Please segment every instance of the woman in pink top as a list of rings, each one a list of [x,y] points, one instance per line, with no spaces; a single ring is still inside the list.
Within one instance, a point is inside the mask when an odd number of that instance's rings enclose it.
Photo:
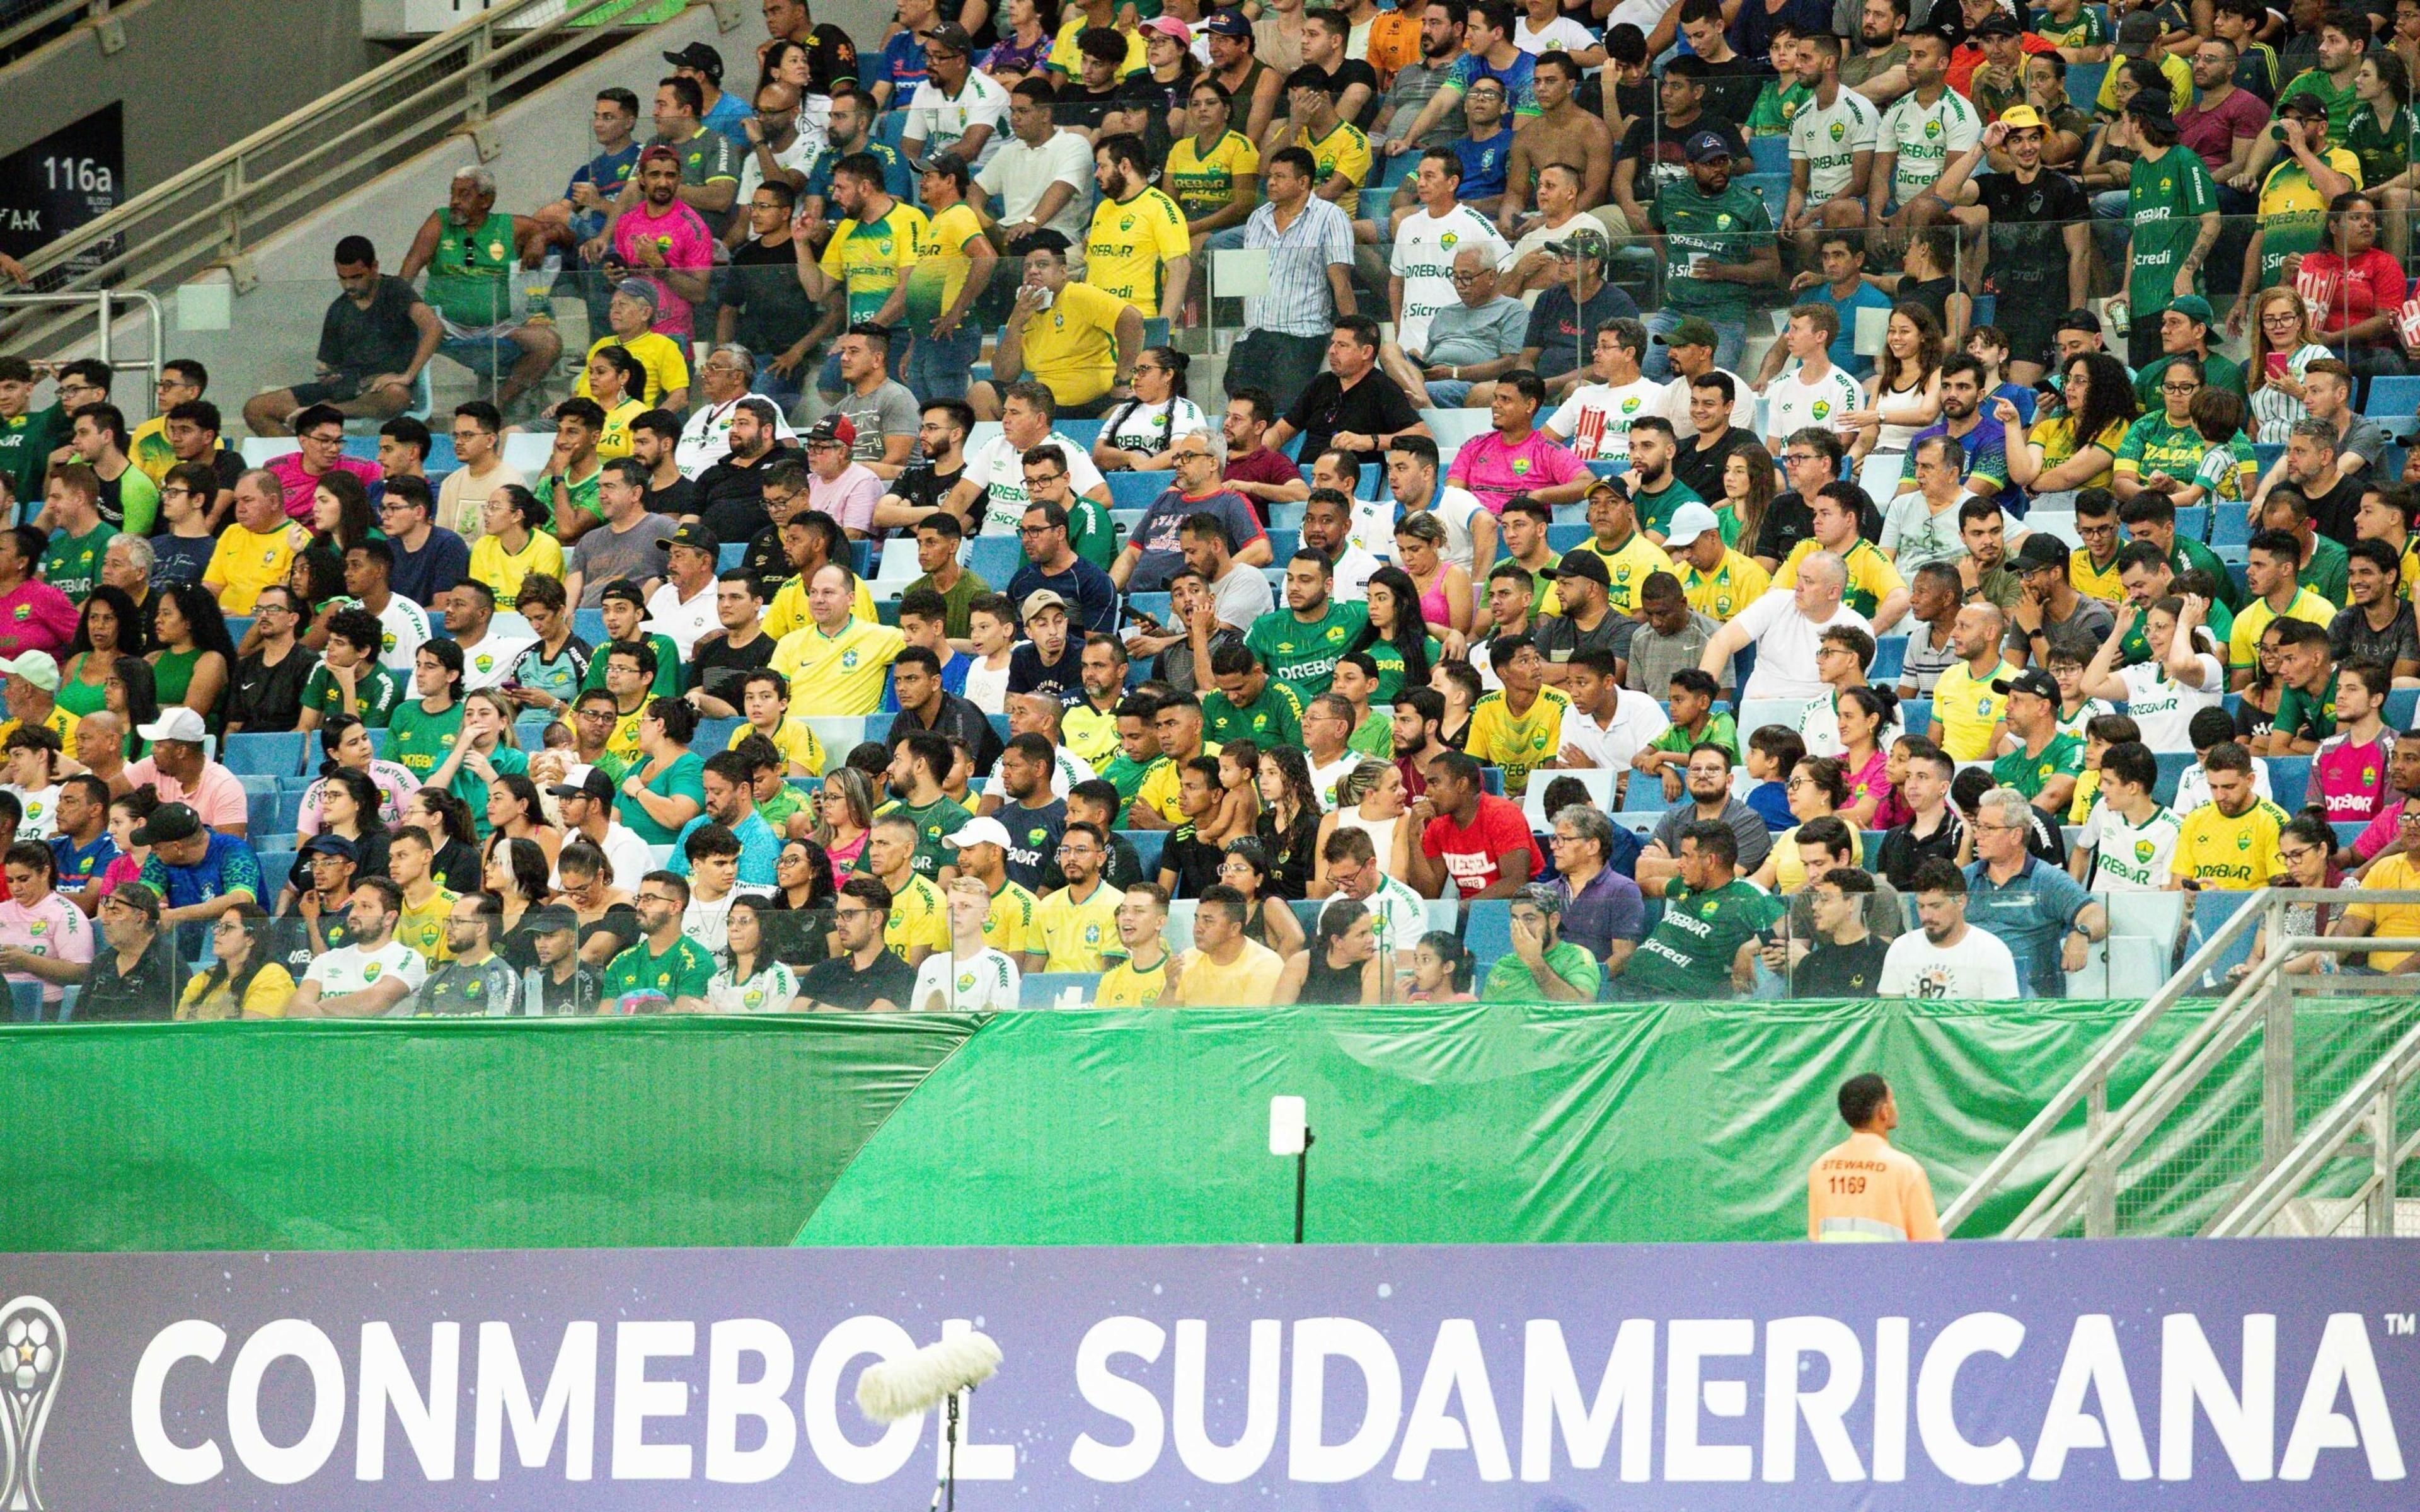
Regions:
[[[1848,802],[1839,810],[1840,817],[1857,830],[1878,827],[1878,814],[1895,789],[1888,772],[1890,756],[1882,747],[1882,734],[1896,719],[1897,695],[1889,689],[1858,686],[1837,694],[1835,713],[1845,753],[1841,762],[1848,779]]]
[[[399,764],[376,759],[368,729],[357,717],[339,715],[331,717],[319,729],[326,763],[322,765],[323,781],[314,783],[306,794],[300,811],[297,835],[304,840],[318,833],[323,826],[322,801],[326,775],[340,767],[364,773],[376,784],[380,795],[378,817],[386,827],[399,826],[403,821],[403,806],[421,784],[411,772]]]
[[[1473,615],[1472,588],[1469,573],[1442,558],[1447,532],[1432,512],[1423,511],[1407,515],[1396,528],[1396,560],[1417,589],[1422,618],[1440,639],[1468,634]]]
[[[2403,373],[2405,347],[2395,321],[2406,297],[2407,282],[2395,257],[2378,245],[2379,219],[2375,205],[2357,190],[2337,195],[2329,206],[2326,246],[2303,256],[2294,281],[2299,287],[2325,287],[2330,293],[2319,324],[2320,343],[2340,351],[2360,378]]]
[[[47,846],[34,841],[10,843],[0,864],[7,873],[10,897],[0,904],[0,970],[11,983],[39,981],[43,1003],[54,1005],[63,999],[65,983],[82,976],[71,968],[90,963],[93,951],[93,928],[88,919],[65,896],[54,891],[55,859]]]

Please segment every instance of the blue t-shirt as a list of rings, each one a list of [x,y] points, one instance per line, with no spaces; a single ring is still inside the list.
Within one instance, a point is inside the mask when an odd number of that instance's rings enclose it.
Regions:
[[[1510,67],[1498,69],[1473,54],[1466,53],[1456,63],[1449,82],[1461,92],[1466,95],[1471,85],[1481,78],[1494,78],[1503,85],[1507,93],[1507,116],[1519,115],[1533,116],[1539,114],[1533,85],[1535,57],[1525,52],[1520,54]]]
[[[882,162],[886,190],[893,198],[912,202],[913,193],[908,166],[894,147],[871,139],[861,150],[871,153]],[[827,217],[837,221],[839,212],[830,204],[831,193],[831,170],[844,154],[829,148],[818,156],[809,170],[802,193],[806,196],[818,196],[827,201]]]
[[[782,842],[764,818],[752,809],[748,816],[733,831],[741,846],[736,880],[738,887],[778,887],[776,872]],[[666,869],[685,877],[690,874],[690,863],[684,847],[690,834],[713,821],[703,812],[686,825],[675,839]]]
[[[1473,141],[1466,134],[1454,139],[1450,145],[1462,167],[1459,197],[1465,200],[1483,199],[1502,194],[1507,189],[1507,170],[1513,136],[1512,130],[1507,126],[1484,140]]]
[[[923,42],[910,31],[903,30],[892,38],[883,47],[876,77],[890,82],[893,87],[890,102],[892,107],[903,107],[916,85],[928,76]]]
[[[634,141],[619,151],[598,155],[572,174],[564,197],[576,202],[576,187],[584,182],[596,184],[601,195],[610,200],[621,191],[634,171],[642,147]],[[582,241],[603,234],[607,212],[582,209],[575,211],[568,224]]]
[[[701,124],[706,129],[720,131],[743,152],[753,150],[742,124],[755,113],[733,92],[725,89],[719,97],[714,106],[708,109],[701,119]]]
[[[1007,594],[1011,604],[1020,609],[1030,594],[1044,588],[1053,591],[1070,607],[1070,640],[1079,639],[1082,632],[1111,633],[1117,628],[1118,593],[1114,580],[1101,568],[1080,556],[1075,558],[1069,570],[1055,575],[1043,573],[1031,560],[1025,563],[1012,579]]]
[[[1984,399],[1987,406],[1991,400],[2004,398],[2009,400],[2017,409],[2024,424],[2029,426],[2034,423],[2039,396],[2037,391],[2004,381]],[[1988,407],[1985,412],[1989,424],[1989,411]]]
[[[1868,308],[1887,312],[1894,307],[1890,296],[1860,278],[1854,293],[1846,301],[1834,296],[1828,284],[1818,285],[1809,294],[1833,305],[1838,316],[1838,332],[1826,350],[1831,363],[1860,379],[1872,376],[1873,359],[1854,350],[1857,310]]]
[[[119,852],[114,841],[105,830],[88,846],[79,851],[66,835],[54,836],[49,842],[56,866],[56,890],[72,893],[82,891],[117,858]]]
[[[1745,800],[1745,804],[1762,819],[1769,829],[1777,832],[1788,829],[1798,822],[1788,807],[1784,783],[1768,780],[1751,790]]]
[[[2093,901],[2090,895],[2064,871],[2028,854],[2020,873],[2002,886],[1989,880],[1987,864],[1978,860],[1967,867],[1969,923],[1999,938],[2009,947],[2026,995],[2061,997],[2066,992],[2059,953],[2063,937],[2085,906]]]
[[[941,681],[944,693],[963,696],[967,672],[971,664],[971,658],[953,653],[942,668]],[[895,676],[886,678],[883,699],[877,712],[896,714],[899,710],[895,690]]]
[[[169,866],[155,851],[144,863],[138,879],[157,891],[167,908],[188,907],[240,890],[259,903],[265,896],[261,869],[256,855],[244,840],[211,830],[203,858],[191,866]],[[211,925],[196,919],[178,927],[179,947],[187,952],[197,952]]]
[[[396,554],[389,585],[393,594],[432,609],[438,594],[448,591],[469,576],[470,546],[460,535],[442,527],[432,527],[428,539],[417,552],[408,552],[396,541],[388,543]]]

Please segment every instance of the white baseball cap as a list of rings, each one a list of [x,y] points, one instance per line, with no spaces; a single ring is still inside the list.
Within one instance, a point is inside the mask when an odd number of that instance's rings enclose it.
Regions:
[[[995,844],[1006,850],[1011,844],[1010,835],[1001,823],[994,817],[985,816],[971,819],[955,831],[944,838],[942,843],[951,849],[961,849],[970,845],[984,843]]]
[[[189,708],[179,705],[163,711],[157,722],[139,726],[136,733],[146,741],[175,741],[198,745],[207,742],[208,733],[202,716]]]
[[[1672,517],[1665,544],[1667,551],[1686,547],[1706,532],[1718,532],[1719,527],[1713,510],[1703,502],[1692,501],[1679,505]]]

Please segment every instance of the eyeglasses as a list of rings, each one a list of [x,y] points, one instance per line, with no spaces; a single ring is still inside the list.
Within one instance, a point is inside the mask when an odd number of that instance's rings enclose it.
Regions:
[[[2190,395],[2197,393],[2201,385],[2197,383],[2163,383],[2162,392],[2168,394]]]
[[[1025,537],[1034,537],[1046,535],[1060,527],[1044,525],[1021,527],[1018,533]]]

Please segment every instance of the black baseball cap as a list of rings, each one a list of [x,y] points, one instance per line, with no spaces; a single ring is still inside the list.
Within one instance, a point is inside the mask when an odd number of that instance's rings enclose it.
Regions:
[[[566,781],[548,787],[547,792],[558,797],[584,796],[610,804],[614,798],[614,785],[609,774],[599,767],[582,764],[572,767],[566,774]]]
[[[2055,702],[2061,698],[2057,684],[2047,671],[2037,668],[2029,668],[2011,678],[1995,680],[1991,685],[1993,691],[2004,694],[2025,693]]]
[[[133,832],[132,838],[134,843],[147,846],[186,840],[202,833],[205,828],[194,808],[181,803],[170,803],[160,806],[147,822]]]
[[[1557,579],[1576,577],[1589,579],[1605,586],[1610,587],[1610,575],[1603,558],[1593,551],[1581,548],[1565,552],[1558,564]]]
[[[694,69],[719,84],[723,75],[724,63],[718,50],[703,42],[693,42],[679,50],[662,54],[665,61],[675,67]]]
[[[719,558],[721,544],[713,532],[699,523],[682,524],[672,535],[659,542],[659,548],[667,552],[675,547],[690,547],[702,551],[710,558]]]

